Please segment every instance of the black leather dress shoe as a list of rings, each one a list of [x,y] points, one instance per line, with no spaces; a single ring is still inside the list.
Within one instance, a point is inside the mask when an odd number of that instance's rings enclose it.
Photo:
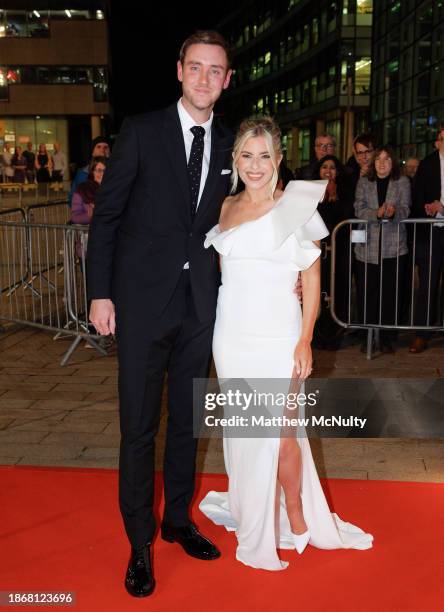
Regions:
[[[181,527],[175,527],[170,524],[162,523],[161,528],[161,537],[168,542],[176,542],[181,545],[186,553],[191,556],[203,560],[213,560],[218,558],[222,555],[215,545],[202,535],[193,524]]]
[[[138,548],[132,550],[131,556],[128,567],[125,580],[125,586],[129,594],[135,597],[145,597],[150,595],[153,591],[155,586],[155,582],[152,569],[151,560],[150,543]]]

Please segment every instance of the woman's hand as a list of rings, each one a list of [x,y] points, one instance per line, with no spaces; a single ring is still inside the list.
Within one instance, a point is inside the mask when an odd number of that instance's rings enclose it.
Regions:
[[[311,343],[307,340],[300,340],[297,345],[294,354],[294,373],[296,378],[301,379],[306,379],[311,374],[312,370],[312,356]]]
[[[396,207],[393,204],[386,202],[378,208],[377,214],[378,218],[389,218],[393,217],[396,211]]]
[[[93,216],[94,208],[94,203],[88,203],[87,205],[86,203],[87,214],[89,219],[91,220]]]
[[[385,213],[386,217],[389,218],[393,217],[396,211],[396,209],[395,205],[392,204],[387,202],[385,205],[386,206]]]

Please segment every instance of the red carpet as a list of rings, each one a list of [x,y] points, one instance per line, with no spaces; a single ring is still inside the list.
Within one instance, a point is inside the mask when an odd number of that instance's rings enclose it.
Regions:
[[[13,467],[0,467],[1,516],[0,590],[62,591],[73,590],[77,595],[76,611],[87,612],[139,610],[166,611],[277,611],[313,612],[330,610],[343,612],[432,611],[440,609],[443,601],[444,485],[434,484],[369,481],[333,480],[324,483],[339,515],[372,533],[375,537],[374,548],[368,551],[322,551],[309,547],[300,558],[294,551],[282,551],[282,558],[291,562],[288,570],[274,573],[247,568],[235,560],[235,535],[211,524],[196,508],[194,517],[204,533],[218,543],[224,557],[211,563],[188,558],[177,544],[168,544],[157,538],[155,545],[155,570],[157,585],[154,595],[145,600],[133,600],[126,593],[122,585],[129,549],[121,524],[117,503],[117,475],[115,471]],[[203,475],[199,481],[198,500],[211,488],[225,489],[225,476]]]

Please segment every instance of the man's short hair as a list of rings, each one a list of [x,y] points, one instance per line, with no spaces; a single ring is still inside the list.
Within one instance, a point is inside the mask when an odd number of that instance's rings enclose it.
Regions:
[[[356,144],[360,144],[369,148],[369,147],[376,148],[377,146],[377,140],[372,134],[366,133],[358,135],[353,142],[353,147],[355,151],[356,149]]]
[[[321,138],[329,138],[331,139],[334,146],[336,146],[336,140],[335,136],[329,133],[325,132],[322,133],[317,135],[315,139],[315,147],[318,143],[318,139]]]
[[[231,53],[230,46],[226,39],[222,35],[215,31],[211,30],[198,30],[187,38],[182,45],[180,50],[179,57],[182,66],[188,49],[191,45],[198,44],[216,45],[222,47],[226,54],[228,67],[229,68],[231,64]]]
[[[444,123],[440,123],[439,127],[436,133],[435,141],[438,141],[440,137],[440,135],[444,130]]]

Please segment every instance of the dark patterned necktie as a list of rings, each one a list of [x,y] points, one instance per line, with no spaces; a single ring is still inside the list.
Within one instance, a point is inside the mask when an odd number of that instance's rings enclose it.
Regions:
[[[190,188],[191,202],[191,213],[193,219],[197,209],[200,186],[204,148],[204,143],[205,129],[200,126],[193,126],[190,130],[194,136],[188,162],[188,171]]]

